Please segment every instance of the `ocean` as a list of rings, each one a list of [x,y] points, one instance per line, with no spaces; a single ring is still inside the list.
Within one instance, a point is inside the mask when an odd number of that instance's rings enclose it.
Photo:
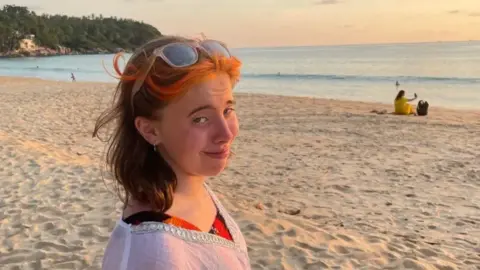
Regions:
[[[405,89],[408,97],[417,92],[420,99],[427,100],[431,106],[449,107],[463,109],[480,109],[480,40],[467,42],[450,42],[403,44],[325,46],[305,47],[243,48],[231,51],[244,62],[241,81],[235,91],[256,93],[327,98],[391,103],[397,93],[396,80],[400,83],[399,89]],[[75,74],[77,81],[116,82],[102,68],[102,59],[109,69],[114,55],[79,55],[40,58],[0,59],[0,76],[13,76],[34,77],[54,80],[69,81],[71,71]]]

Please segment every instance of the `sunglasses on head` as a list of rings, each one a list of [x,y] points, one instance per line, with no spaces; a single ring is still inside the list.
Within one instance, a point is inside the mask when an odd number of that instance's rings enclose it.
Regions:
[[[199,59],[199,50],[201,50],[211,57],[220,57],[231,58],[232,56],[226,45],[221,42],[214,40],[204,40],[199,42],[174,42],[155,49],[152,54],[151,59],[148,64],[149,65],[143,72],[142,77],[136,80],[132,90],[132,102],[134,96],[141,88],[148,73],[154,64],[157,57],[159,57],[168,65],[174,68],[184,68],[192,66],[198,63]]]
[[[199,59],[199,50],[203,50],[205,52],[211,57],[216,56],[230,58],[231,56],[230,52],[224,44],[218,41],[212,40],[205,40],[198,43],[194,43],[178,42],[168,44],[164,46],[158,48],[153,51],[153,55],[162,59],[166,63],[170,66],[176,68],[182,68],[191,66],[197,63]]]

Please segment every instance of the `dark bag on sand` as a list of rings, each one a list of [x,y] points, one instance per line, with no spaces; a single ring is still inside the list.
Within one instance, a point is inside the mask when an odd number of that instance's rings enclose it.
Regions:
[[[417,105],[416,111],[417,109],[417,115],[420,116],[426,116],[428,113],[429,103],[427,101],[421,100],[420,100]]]

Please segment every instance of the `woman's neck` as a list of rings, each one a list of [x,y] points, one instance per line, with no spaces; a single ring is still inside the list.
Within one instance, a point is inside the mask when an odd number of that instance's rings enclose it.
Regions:
[[[205,177],[201,176],[188,176],[184,177],[178,177],[177,180],[177,185],[174,193],[181,196],[194,198],[196,197],[200,197],[205,195],[204,182],[205,184]]]
[[[174,197],[178,197],[183,198],[179,201],[184,201],[184,199],[191,201],[196,201],[198,202],[207,195],[204,186],[205,181],[205,177],[193,176],[189,176],[185,177],[177,177],[177,184],[176,188],[174,192]],[[123,218],[125,218],[133,214],[144,211],[151,211],[153,210],[151,206],[146,204],[141,203],[137,201],[130,197],[129,204],[124,207]],[[175,202],[173,206],[176,204]]]

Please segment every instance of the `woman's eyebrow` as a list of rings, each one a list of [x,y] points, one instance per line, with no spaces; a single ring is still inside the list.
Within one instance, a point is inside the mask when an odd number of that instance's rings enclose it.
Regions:
[[[196,108],[191,111],[188,115],[189,116],[193,115],[194,114],[199,111],[206,109],[215,109],[215,107],[213,105],[209,104],[207,105],[203,105]],[[227,100],[226,105],[235,105],[235,100]]]

